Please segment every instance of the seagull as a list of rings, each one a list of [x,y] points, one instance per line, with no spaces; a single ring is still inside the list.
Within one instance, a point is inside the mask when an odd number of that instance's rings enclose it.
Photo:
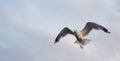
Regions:
[[[104,27],[96,23],[92,22],[87,22],[87,23],[83,29],[83,30],[80,31],[76,30],[73,31],[67,27],[64,27],[58,35],[55,40],[54,44],[56,44],[59,40],[60,42],[60,39],[68,34],[70,34],[74,36],[75,36],[76,40],[75,43],[78,43],[81,48],[83,49],[83,45],[84,46],[90,42],[92,40],[84,38],[86,36],[87,36],[92,29],[99,30],[101,30],[105,32],[110,34],[110,32]]]

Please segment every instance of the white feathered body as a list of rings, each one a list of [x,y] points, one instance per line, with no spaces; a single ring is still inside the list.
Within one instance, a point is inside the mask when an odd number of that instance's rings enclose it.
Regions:
[[[82,34],[83,33],[76,30],[75,31],[77,41],[76,39],[75,43],[78,43],[79,44],[81,48],[90,42],[90,40],[89,39],[85,39]]]

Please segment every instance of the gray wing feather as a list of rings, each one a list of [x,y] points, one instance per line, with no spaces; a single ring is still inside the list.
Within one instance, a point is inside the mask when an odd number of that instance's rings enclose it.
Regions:
[[[69,29],[70,28],[64,27],[66,28],[63,28],[56,38],[54,43],[57,43],[60,39],[61,38],[67,35],[67,34],[71,34],[74,35],[74,32]]]
[[[88,22],[85,27],[81,32],[83,36],[85,36],[93,29],[99,30],[100,29],[107,33],[110,33],[106,28],[98,24],[92,22]]]

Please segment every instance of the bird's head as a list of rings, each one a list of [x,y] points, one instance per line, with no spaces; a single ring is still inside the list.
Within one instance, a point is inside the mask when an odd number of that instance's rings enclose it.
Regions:
[[[74,33],[78,32],[76,31],[78,30],[74,30]]]

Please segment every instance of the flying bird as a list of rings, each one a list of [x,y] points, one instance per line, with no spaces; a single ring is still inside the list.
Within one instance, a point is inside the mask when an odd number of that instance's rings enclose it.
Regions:
[[[83,45],[84,46],[90,42],[92,40],[84,38],[86,36],[87,36],[92,29],[99,30],[101,30],[107,33],[110,33],[106,28],[96,23],[92,22],[87,22],[87,23],[83,29],[83,30],[80,31],[76,30],[73,31],[67,27],[63,28],[56,38],[54,43],[58,43],[56,42],[60,41],[60,39],[68,34],[70,34],[74,36],[75,36],[76,40],[75,43],[78,43],[81,48],[83,49]]]

